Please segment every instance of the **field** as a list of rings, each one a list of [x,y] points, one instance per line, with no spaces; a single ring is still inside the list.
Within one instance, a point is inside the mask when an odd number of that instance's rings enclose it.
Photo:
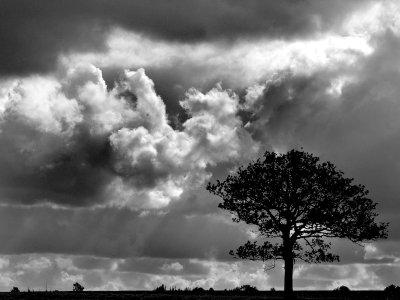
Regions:
[[[122,299],[126,300],[130,299],[134,300],[145,299],[151,300],[162,299],[169,299],[188,300],[192,299],[201,300],[226,300],[230,299],[245,300],[275,300],[282,299],[283,293],[280,291],[275,292],[267,291],[263,291],[252,294],[242,295],[237,295],[223,291],[216,291],[211,293],[197,294],[180,293],[176,292],[157,293],[144,291],[126,291],[114,292],[108,291],[92,292],[31,292],[9,293],[0,293],[0,299],[88,299],[98,300],[103,299]],[[330,291],[296,291],[297,299],[308,300],[318,300],[322,299],[337,300],[376,300],[399,299],[399,296],[392,296],[382,291],[353,291],[346,293],[341,293]]]

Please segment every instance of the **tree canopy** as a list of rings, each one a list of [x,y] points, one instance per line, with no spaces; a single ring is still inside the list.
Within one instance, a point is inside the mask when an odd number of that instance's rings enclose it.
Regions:
[[[230,253],[239,258],[264,261],[281,259],[285,260],[285,291],[292,291],[292,281],[293,265],[297,259],[307,262],[331,262],[339,260],[339,256],[329,252],[331,244],[326,238],[345,238],[356,243],[387,237],[387,223],[378,223],[374,221],[377,216],[375,209],[377,204],[368,197],[368,190],[362,185],[353,183],[353,179],[344,177],[344,173],[336,168],[331,162],[319,162],[319,158],[309,153],[298,150],[291,150],[285,154],[279,155],[273,152],[266,151],[263,157],[251,163],[245,167],[240,167],[236,173],[228,176],[223,182],[218,180],[215,184],[209,183],[207,189],[212,193],[222,198],[223,202],[219,204],[220,208],[230,211],[233,215],[233,220],[237,222],[243,221],[258,228],[260,236],[267,239],[261,244],[249,241]]]

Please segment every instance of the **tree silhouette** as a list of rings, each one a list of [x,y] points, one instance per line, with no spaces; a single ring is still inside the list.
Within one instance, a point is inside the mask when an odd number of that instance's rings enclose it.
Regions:
[[[340,257],[329,252],[331,244],[326,238],[346,238],[355,243],[387,237],[387,223],[376,223],[375,203],[367,197],[368,192],[363,185],[352,184],[353,179],[344,177],[342,172],[329,162],[320,163],[318,158],[307,152],[296,150],[292,150],[282,155],[266,151],[263,158],[251,163],[246,167],[240,167],[236,173],[228,176],[223,182],[218,180],[216,184],[208,183],[206,190],[222,198],[223,202],[219,204],[220,208],[225,209],[233,213],[233,221],[238,222],[243,221],[258,228],[259,236],[264,240],[261,244],[250,241],[229,253],[237,258],[265,261],[282,259],[285,265],[284,286],[285,298],[290,299],[293,295],[293,268],[296,260],[301,260],[309,263],[314,262],[318,263],[338,261]]]
[[[73,284],[73,291],[76,292],[81,292],[85,289],[84,288],[80,283],[76,282]]]
[[[400,287],[392,284],[388,286],[384,289],[384,291],[390,298],[388,299],[391,299],[397,297],[397,299],[400,295]]]
[[[349,293],[351,291],[349,287],[343,285],[334,289],[335,292],[345,293]]]

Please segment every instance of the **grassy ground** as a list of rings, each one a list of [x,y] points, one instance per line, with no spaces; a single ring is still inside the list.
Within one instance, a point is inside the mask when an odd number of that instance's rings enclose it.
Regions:
[[[211,294],[193,295],[182,293],[173,293],[157,294],[150,292],[128,291],[118,292],[111,292],[103,291],[101,292],[36,292],[4,293],[0,293],[0,299],[36,299],[40,300],[49,299],[77,299],[104,300],[108,299],[129,300],[127,299],[137,300],[141,299],[146,300],[155,300],[160,299],[165,300],[169,299],[186,300],[226,300],[230,299],[241,300],[275,300],[282,299],[283,292],[261,292],[251,295],[235,295],[221,291],[217,291]],[[391,296],[382,291],[352,291],[348,293],[340,293],[329,291],[296,291],[297,299],[306,300],[320,300],[324,299],[335,300],[391,300],[400,299],[400,296]]]

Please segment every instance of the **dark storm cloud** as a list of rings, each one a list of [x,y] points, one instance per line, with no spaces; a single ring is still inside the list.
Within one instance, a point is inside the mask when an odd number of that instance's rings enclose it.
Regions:
[[[247,116],[251,124],[249,128],[256,140],[260,140],[278,148],[282,144],[284,145],[289,142],[296,141],[296,133],[304,128],[308,123],[318,119],[319,115],[325,113],[331,104],[329,101],[329,95],[326,95],[326,90],[330,84],[330,77],[334,74],[327,74],[323,71],[310,75],[296,75],[283,73],[282,78],[274,82],[264,89],[259,99],[254,104],[252,110],[257,111],[255,115],[251,116]]]
[[[242,36],[246,37],[259,35],[282,38],[289,38],[299,36],[306,36],[331,27],[338,21],[338,15],[341,19],[361,1],[331,1],[327,2],[315,1],[216,1],[141,1],[115,0],[116,1],[94,0],[79,1],[79,5],[73,1],[59,0],[30,1],[26,0],[4,0],[0,4],[0,74],[16,74],[48,71],[52,70],[59,54],[74,51],[88,51],[95,52],[104,49],[104,38],[109,29],[115,26],[142,33],[158,38],[171,40],[192,41],[220,39],[234,39]]]
[[[74,266],[81,269],[90,270],[108,270],[112,267],[113,261],[112,259],[102,258],[103,257],[87,256],[75,256],[72,261]]]
[[[9,203],[33,204],[39,202],[51,202],[64,205],[88,206],[94,202],[102,203],[104,190],[113,176],[111,165],[111,147],[106,134],[93,134],[94,126],[81,121],[93,113],[90,104],[84,108],[85,104],[79,107],[75,99],[76,95],[71,94],[67,100],[66,94],[72,93],[73,87],[81,90],[77,83],[71,82],[64,82],[65,91],[53,80],[46,78],[30,77],[15,81],[14,87],[4,93],[5,107],[1,118],[0,149],[0,165],[7,169],[7,172],[0,172],[2,201]],[[81,79],[80,84],[97,84],[95,76],[89,80]],[[84,110],[86,117],[82,118],[80,109]],[[87,76],[89,72],[82,72],[79,76]],[[73,80],[74,76],[63,80]]]
[[[155,258],[143,257],[141,258],[129,258],[118,264],[118,271],[125,272],[138,272],[143,273],[165,275],[163,274],[178,275],[207,275],[210,270],[204,265],[195,260],[181,259],[176,260],[172,259],[163,259]]]
[[[375,272],[375,273],[379,278],[383,285],[384,286],[386,287],[390,285],[395,284],[399,282],[400,276],[400,266],[397,264],[386,264],[388,265],[382,264],[384,265],[377,266]]]
[[[238,231],[238,227],[232,226],[221,226],[224,221],[220,219],[215,219],[210,216],[186,216],[167,218],[163,218],[159,224],[158,231],[147,237],[145,242],[146,248],[145,252],[154,257],[187,258],[195,257],[200,258],[215,258],[219,260],[232,260],[228,253],[231,247],[232,249],[243,243],[247,238],[246,233]]]
[[[222,212],[217,206],[221,199],[214,196],[209,193],[205,188],[205,183],[203,189],[191,191],[186,193],[181,201],[174,202],[169,205],[169,209],[171,213],[178,214],[206,214],[218,212]],[[225,173],[227,169],[223,166],[219,166],[220,170]],[[215,180],[209,179],[213,182]]]
[[[65,148],[57,136],[48,135],[44,136],[30,127],[7,123],[2,129],[0,148],[0,165],[7,168],[7,172],[0,172],[2,202],[32,204],[39,202],[51,202],[63,205],[86,206],[96,202],[100,203],[104,201],[102,195],[107,184],[113,177],[110,165],[110,146],[108,140],[104,137],[92,137],[83,127],[81,133],[75,136],[75,140]],[[26,151],[21,151],[21,145],[15,142],[16,136],[22,140],[40,140],[42,145],[31,144]],[[53,145],[52,151],[48,150],[49,145]]]
[[[52,70],[60,53],[66,53],[72,50],[99,50],[104,46],[103,41],[105,26],[96,16],[94,1],[84,1],[76,6],[69,1],[16,1],[7,1],[0,2],[0,74],[9,74],[13,75],[26,73],[41,72]]]
[[[229,250],[235,248],[246,240],[247,236],[241,227],[214,215],[187,216],[172,214],[156,214],[142,215],[127,209],[54,209],[47,207],[0,207],[0,238],[9,242],[0,244],[0,254],[46,253],[73,254],[116,258],[145,257],[176,259],[190,258],[231,260],[228,254]],[[83,268],[98,268],[107,262],[97,260],[87,261],[79,261],[75,263]]]
[[[400,134],[398,117],[400,110],[398,99],[400,95],[398,83],[400,79],[400,74],[397,66],[400,62],[397,54],[400,48],[399,39],[389,32],[377,41],[378,46],[376,52],[365,62],[358,72],[356,81],[344,88],[339,110],[334,112],[334,116],[324,125],[326,130],[323,134],[319,132],[319,140],[312,141],[312,135],[306,137],[305,143],[309,143],[323,155],[325,159],[332,158],[350,176],[355,177],[356,181],[366,185],[371,192],[371,197],[379,203],[379,211],[391,213],[400,209],[398,196],[400,192],[398,182],[400,171],[398,164],[398,154],[400,150],[399,138]]]

